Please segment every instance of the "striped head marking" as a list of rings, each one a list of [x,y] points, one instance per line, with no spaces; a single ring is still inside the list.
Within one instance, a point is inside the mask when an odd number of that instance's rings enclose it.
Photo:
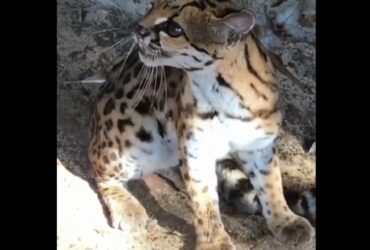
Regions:
[[[139,48],[139,55],[142,61],[149,66],[171,66],[184,69],[193,68],[197,68],[209,65],[223,54],[229,46],[233,46],[239,42],[255,25],[255,18],[253,13],[248,10],[240,10],[228,0],[154,0],[150,10],[143,19],[131,25],[134,38]]]

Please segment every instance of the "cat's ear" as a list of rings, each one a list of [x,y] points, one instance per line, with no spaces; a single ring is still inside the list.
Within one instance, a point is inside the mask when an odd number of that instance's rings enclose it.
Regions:
[[[247,10],[242,10],[237,12],[232,13],[218,20],[212,21],[208,24],[209,31],[212,35],[213,39],[212,38],[213,42],[220,43],[231,43],[236,41],[250,32],[254,27],[256,22],[255,16],[251,11]]]
[[[250,11],[246,10],[242,10],[242,11],[235,13],[230,14],[224,17],[221,21],[221,23],[225,25],[230,32],[231,30],[236,33],[243,35],[247,34],[255,25],[255,18],[254,14]]]

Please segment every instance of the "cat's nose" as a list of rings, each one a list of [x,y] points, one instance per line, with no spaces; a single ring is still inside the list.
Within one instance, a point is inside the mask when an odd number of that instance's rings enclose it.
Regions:
[[[130,28],[133,33],[141,38],[143,38],[149,35],[150,34],[150,30],[141,25],[137,22],[136,22],[132,24],[131,24]]]

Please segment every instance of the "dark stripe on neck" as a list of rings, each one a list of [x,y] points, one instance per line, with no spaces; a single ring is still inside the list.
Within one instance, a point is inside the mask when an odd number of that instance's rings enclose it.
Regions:
[[[218,74],[217,79],[218,82],[220,86],[221,86],[232,89],[231,85],[225,81],[225,79],[220,75],[222,74]]]
[[[184,68],[185,71],[190,72],[196,71],[203,70],[203,68],[195,67],[191,67],[187,68]]]
[[[204,113],[199,113],[197,114],[200,118],[204,120],[209,119],[213,119],[216,115],[217,117],[219,113],[216,111],[212,111]]]
[[[278,89],[275,83],[266,81],[267,80],[262,79],[262,78],[257,72],[252,65],[250,61],[248,46],[249,45],[245,44],[245,58],[247,66],[248,71],[253,75],[259,80],[263,83],[267,85],[272,92],[277,92]]]
[[[250,57],[249,53],[248,46],[249,45],[245,44],[245,58],[247,66],[248,69],[250,73],[251,73],[258,79],[262,82],[264,83],[268,83],[266,81],[261,78],[261,77],[253,67],[250,61]]]
[[[192,56],[193,59],[197,62],[203,62],[195,56]]]
[[[266,109],[258,110],[253,114],[257,117],[259,117],[263,119],[267,119],[268,118],[272,115],[278,112],[279,110],[277,104],[275,104],[275,106],[271,109]]]
[[[262,97],[265,101],[267,100],[267,96],[263,94],[257,89],[253,83],[250,83],[250,86],[257,96],[258,96]]]
[[[236,116],[226,113],[225,112],[225,116],[228,118],[238,120],[245,122],[248,122],[253,120],[253,118],[251,117],[246,117]]]
[[[200,52],[204,53],[208,55],[211,55],[204,49],[200,48],[194,44],[193,43],[189,44],[194,48]],[[190,42],[188,39],[188,38],[186,39]]]
[[[261,43],[260,42],[257,38],[253,33],[251,33],[251,37],[256,45],[256,46],[258,50],[260,55],[263,57],[264,61],[267,61],[268,60],[267,55],[262,47]]]
[[[241,101],[245,100],[244,99],[240,94],[235,91],[231,85],[227,82],[225,80],[222,76],[223,75],[219,74],[218,75],[216,79],[220,86],[226,88],[230,89],[234,94],[238,96]]]
[[[208,60],[210,61],[205,62],[204,66],[208,66],[212,64],[214,61],[212,60]]]

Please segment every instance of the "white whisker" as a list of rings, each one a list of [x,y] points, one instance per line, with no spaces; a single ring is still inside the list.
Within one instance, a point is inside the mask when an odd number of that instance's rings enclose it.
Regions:
[[[153,92],[151,100],[150,110],[152,110],[153,104],[154,104],[156,100],[155,97],[156,99],[157,89],[158,67],[159,66],[155,67],[154,85]],[[159,56],[159,52],[156,52],[155,59],[157,61]]]
[[[144,93],[147,92],[147,91],[149,87],[152,83],[153,82],[152,80],[153,74],[155,70],[155,67],[151,67],[151,71],[148,79],[147,84],[146,84]]]
[[[156,98],[157,100],[157,104],[159,104],[158,102],[159,98],[160,100],[159,95],[162,94],[162,90],[163,78],[163,67],[160,67],[161,72],[160,73],[160,84],[157,94]]]
[[[119,29],[117,28],[109,28],[111,29],[106,29],[98,31],[92,34],[92,36],[93,36],[106,32],[111,31],[115,31]]]
[[[145,64],[142,64],[141,68],[137,76],[137,80],[139,81],[137,81],[138,83],[141,78],[142,80],[143,74],[143,69],[144,71],[144,75],[145,75],[148,68]]]
[[[63,84],[72,84],[79,83],[86,84],[84,83],[89,84],[101,84],[105,82],[105,79],[98,79],[94,80],[92,79],[90,80],[84,80],[68,81],[64,81]]]
[[[147,90],[149,85],[150,85],[152,79],[151,79],[153,71],[154,71],[154,67],[150,67],[149,75],[148,76],[145,82],[143,90],[141,91],[139,96],[135,104],[134,103],[134,108],[138,105],[145,94]]]
[[[114,50],[114,51],[116,54],[118,49],[123,47],[124,45],[133,40],[132,37],[128,37],[127,39],[123,39],[108,47],[103,50],[95,56],[93,60],[97,60],[100,56],[112,50]]]
[[[131,110],[134,110],[136,106],[135,104],[136,104],[138,100],[140,95],[144,88],[145,80],[147,76],[150,69],[150,67],[149,67],[144,64],[143,64],[142,68],[139,73],[137,80],[137,86],[139,86],[137,91],[135,95],[132,100],[133,101],[131,106]],[[143,68],[144,66],[144,73],[140,73]]]
[[[119,76],[121,76],[121,74],[124,68],[125,64],[131,53],[136,45],[136,43],[133,43],[133,44],[129,50],[123,63],[119,72]]]
[[[167,111],[168,107],[168,100],[167,91],[167,87],[166,74],[165,69],[162,63],[161,62],[162,69],[163,67],[164,76],[165,92],[165,111]]]

